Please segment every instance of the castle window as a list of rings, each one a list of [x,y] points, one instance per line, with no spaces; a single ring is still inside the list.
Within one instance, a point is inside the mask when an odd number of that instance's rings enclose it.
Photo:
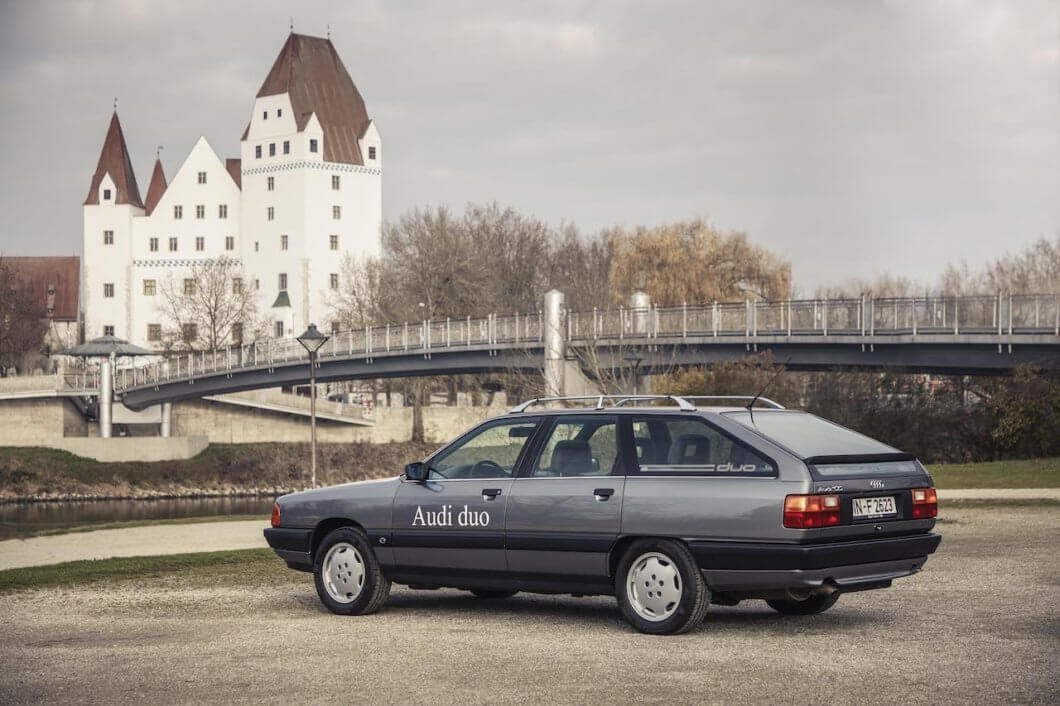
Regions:
[[[147,340],[151,342],[160,342],[162,338],[162,328],[160,324],[148,324],[147,329]]]
[[[263,120],[267,120],[268,118],[268,111],[263,111]]]
[[[259,160],[262,156],[262,146],[260,145],[256,145],[255,148],[255,158]]]
[[[369,146],[368,151],[368,156],[370,160],[375,160],[376,158],[376,147],[374,146]]]
[[[267,220],[271,221],[274,220],[274,207],[270,206],[268,207],[267,208]]]
[[[254,280],[254,290],[260,290],[260,279],[256,278]]]
[[[112,245],[114,241],[114,234],[113,230],[103,230],[103,241],[105,245]]]
[[[115,336],[115,327],[112,325],[103,325],[103,335],[108,336]]]
[[[111,190],[109,189],[104,189],[103,194],[103,198],[106,202],[107,201],[111,200]]]
[[[149,248],[150,252],[157,252],[159,248],[159,239],[156,237],[151,237],[149,240]]]
[[[286,291],[288,282],[286,273],[280,273],[278,276],[278,289],[281,291]]]
[[[270,143],[269,146],[269,156],[272,157],[276,155],[276,147],[275,143]]]
[[[207,173],[203,171],[199,171],[197,175],[198,184],[202,185],[207,183]]]
[[[183,293],[186,295],[194,295],[196,292],[196,284],[195,280],[190,278],[183,279]]]
[[[196,251],[204,251],[204,237],[198,236],[195,240],[195,247]]]
[[[284,321],[276,321],[274,330],[276,338],[282,338],[284,335]]]
[[[243,291],[243,281],[241,277],[234,277],[232,280],[232,294],[241,294]]]
[[[337,205],[333,205],[332,216],[333,214],[333,219],[341,219],[341,206]]]
[[[309,144],[309,151],[312,153],[318,153],[318,139],[310,139]]]
[[[334,289],[338,289],[339,285],[339,275],[336,273],[331,273],[329,276],[329,280],[330,288],[334,290]]]
[[[288,235],[281,235],[280,237],[281,241],[280,246],[283,251],[289,250],[288,249],[289,240]]]
[[[205,205],[196,205],[196,219],[205,219]]]
[[[105,283],[103,286],[103,296],[106,298],[114,298],[114,283]]]
[[[329,249],[335,251],[339,250],[339,236],[335,234],[329,235]]]
[[[219,215],[217,216],[221,219],[227,219],[228,211],[227,204],[219,204],[218,209]]]
[[[283,154],[289,154],[290,152],[290,142],[286,140],[284,141],[283,142]]]
[[[183,213],[182,205],[174,205],[174,219],[182,219]]]
[[[230,251],[234,250],[234,236],[225,236],[225,250]]]
[[[178,247],[177,237],[169,237],[169,251],[173,252],[177,251]]]
[[[333,190],[340,190],[340,175],[331,175],[331,185]]]
[[[278,108],[277,111],[277,118],[282,117],[282,108]]]
[[[255,253],[259,251],[259,241],[255,241],[254,246]]]
[[[234,322],[231,327],[231,337],[234,342],[242,343],[243,338],[243,324],[240,322]]]
[[[185,343],[190,343],[194,341],[198,338],[197,331],[197,324],[194,323],[182,324],[182,338]]]
[[[272,191],[274,190],[275,180],[274,182],[274,177],[270,176],[268,177],[267,178],[267,189],[268,191]]]
[[[157,285],[156,280],[152,279],[143,279],[143,294],[147,296],[155,296],[157,292]]]

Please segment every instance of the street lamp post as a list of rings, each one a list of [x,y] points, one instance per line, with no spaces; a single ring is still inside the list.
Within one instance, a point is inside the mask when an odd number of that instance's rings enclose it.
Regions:
[[[315,324],[311,323],[303,334],[296,339],[305,348],[309,355],[311,395],[310,413],[311,419],[311,486],[316,487],[317,450],[316,445],[316,378],[315,373],[317,352],[330,337],[319,332]]]

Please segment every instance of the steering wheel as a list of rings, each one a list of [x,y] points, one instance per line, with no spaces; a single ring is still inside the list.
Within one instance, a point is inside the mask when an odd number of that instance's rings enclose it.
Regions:
[[[470,478],[483,478],[507,476],[509,474],[497,463],[489,459],[476,462],[471,470]],[[482,473],[487,471],[488,475],[480,475],[480,468]]]

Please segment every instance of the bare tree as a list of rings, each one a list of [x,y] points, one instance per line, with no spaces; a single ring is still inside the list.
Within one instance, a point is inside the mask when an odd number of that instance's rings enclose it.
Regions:
[[[45,313],[42,306],[34,303],[29,293],[19,282],[15,268],[7,264],[0,257],[0,374],[5,374],[8,367],[23,365],[27,357],[40,352],[47,332],[47,324],[44,319]]]
[[[248,338],[248,334],[260,330],[256,294],[245,280],[238,262],[226,256],[198,261],[183,277],[168,276],[162,283],[159,310],[165,321],[164,334],[168,347],[190,349],[215,350],[231,343],[239,343]]]

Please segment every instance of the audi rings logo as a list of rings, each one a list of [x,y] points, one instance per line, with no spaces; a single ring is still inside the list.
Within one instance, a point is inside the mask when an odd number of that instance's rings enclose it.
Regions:
[[[870,488],[875,489],[884,489],[884,482],[881,480],[873,480],[869,482]]]

